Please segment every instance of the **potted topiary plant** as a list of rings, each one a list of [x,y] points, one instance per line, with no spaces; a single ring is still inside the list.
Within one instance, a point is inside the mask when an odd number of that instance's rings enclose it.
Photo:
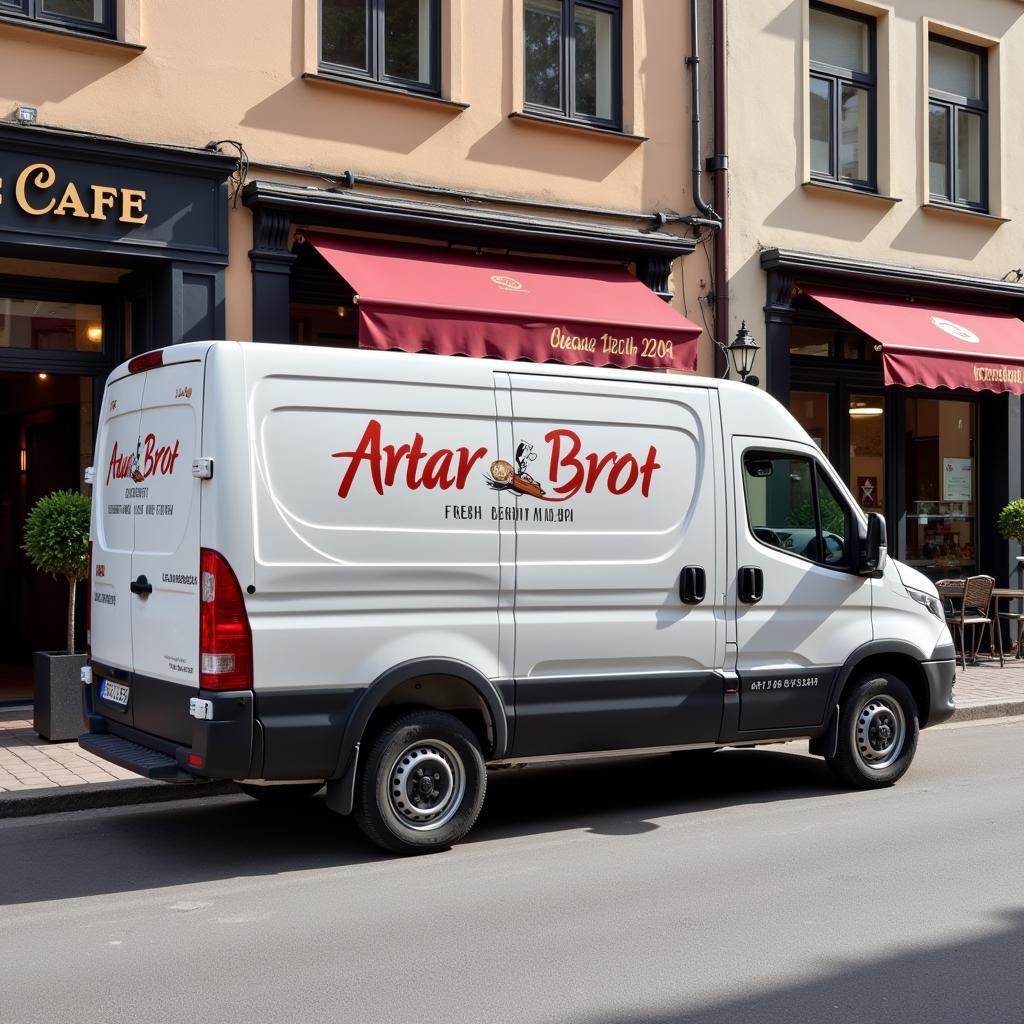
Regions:
[[[999,514],[997,524],[999,532],[1006,539],[1024,546],[1024,498],[1019,498],[1006,505]],[[1024,568],[1024,555],[1017,555],[1018,568]]]
[[[91,501],[88,497],[73,491],[58,491],[39,499],[26,518],[24,548],[31,562],[39,570],[68,581],[67,651],[34,653],[34,727],[39,736],[52,741],[75,739],[83,730],[80,672],[86,661],[86,654],[75,654],[75,585],[87,577],[89,569],[88,548]]]

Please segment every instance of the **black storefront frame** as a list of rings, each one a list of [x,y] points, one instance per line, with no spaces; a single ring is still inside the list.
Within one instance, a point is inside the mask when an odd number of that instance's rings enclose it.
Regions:
[[[995,519],[1005,503],[1021,496],[1024,477],[1024,437],[1022,433],[1022,396],[944,389],[884,387],[880,365],[869,367],[847,361],[790,356],[791,327],[806,320],[821,325],[827,318],[817,313],[808,316],[794,304],[802,285],[844,289],[865,295],[904,300],[909,297],[944,305],[971,305],[1024,317],[1024,287],[1007,283],[790,250],[770,249],[761,253],[760,263],[767,276],[765,354],[767,391],[788,407],[793,390],[825,390],[825,383],[837,387],[838,373],[850,390],[865,389],[877,391],[882,385],[886,396],[886,518],[889,525],[890,548],[898,559],[906,555],[906,469],[904,453],[906,399],[913,398],[968,400],[975,402],[977,465],[976,535],[978,571],[995,577],[998,585],[1017,584],[1019,546],[999,537]],[[847,451],[839,466],[846,475]]]
[[[591,221],[575,221],[526,214],[521,210],[508,211],[391,197],[341,187],[316,189],[259,180],[248,183],[242,193],[243,203],[253,212],[252,289],[253,340],[259,342],[288,342],[289,336],[290,276],[298,257],[291,244],[292,226],[340,229],[364,234],[379,234],[414,242],[434,241],[551,258],[564,257],[635,265],[637,278],[667,302],[671,300],[669,281],[674,260],[695,251],[697,239],[665,231]]]

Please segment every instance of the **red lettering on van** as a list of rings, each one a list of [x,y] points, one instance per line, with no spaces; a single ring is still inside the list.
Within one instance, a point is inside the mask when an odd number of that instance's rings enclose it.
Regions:
[[[365,461],[368,465],[372,483],[377,493],[383,496],[385,487],[393,487],[404,462],[406,486],[413,491],[421,487],[430,490],[463,489],[473,466],[488,453],[483,446],[472,451],[464,446],[454,449],[443,448],[429,454],[424,451],[424,437],[417,431],[411,444],[382,445],[381,422],[371,418],[355,450],[332,453],[332,458],[350,459],[339,486],[338,496],[343,499],[348,496],[361,466]]]
[[[115,440],[108,468],[108,472],[106,480],[108,486],[112,479],[124,479],[129,477],[132,470],[133,454],[128,452],[119,455],[117,442]]]
[[[135,453],[119,452],[117,441],[114,442],[106,481],[108,486],[112,479],[117,480],[130,478],[139,482],[156,474],[169,476],[173,471],[180,452],[180,441],[176,439],[172,447],[168,445],[158,446],[155,434],[149,433],[144,440],[140,440]]]
[[[613,451],[600,456],[591,452],[580,458],[582,445],[579,436],[570,429],[556,429],[547,433],[544,438],[551,446],[549,476],[554,492],[564,500],[576,496],[581,490],[589,495],[596,488],[603,472],[608,469],[606,485],[610,493],[620,495],[630,491],[640,480],[642,495],[648,498],[654,471],[662,466],[657,462],[656,446],[651,445],[642,464],[633,453],[619,454]],[[565,480],[562,471],[568,471],[569,477]],[[560,483],[560,473],[564,481]],[[563,443],[567,450],[563,451]]]
[[[158,473],[162,475],[168,475],[172,473],[179,454],[179,441],[175,440],[173,449],[168,445],[157,447],[155,434],[151,433],[146,436],[144,443],[142,474],[144,479],[148,478]]]

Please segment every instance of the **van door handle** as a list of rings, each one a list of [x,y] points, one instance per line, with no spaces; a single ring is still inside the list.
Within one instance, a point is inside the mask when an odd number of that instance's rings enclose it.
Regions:
[[[689,605],[700,604],[706,597],[706,573],[702,566],[685,566],[681,572],[679,588],[682,602]]]
[[[739,569],[738,581],[739,587],[739,600],[744,603],[752,604],[760,602],[763,596],[764,584],[763,572],[759,567],[745,566]]]
[[[152,593],[153,587],[145,575],[140,575],[137,580],[130,582],[130,589],[132,593],[140,595],[147,595]]]

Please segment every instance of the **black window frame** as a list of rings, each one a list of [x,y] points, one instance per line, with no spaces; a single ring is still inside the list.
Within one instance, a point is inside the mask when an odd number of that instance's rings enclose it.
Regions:
[[[0,0],[0,18],[22,19],[32,23],[110,38],[116,36],[116,8],[117,0],[102,0],[104,15],[102,22],[80,19],[69,16],[45,12],[42,0]]]
[[[858,538],[855,513],[843,498],[842,491],[829,476],[822,462],[810,453],[781,449],[754,447],[744,451],[741,457],[744,491],[744,514],[748,533],[755,542],[767,548],[823,568],[845,573],[855,573]],[[748,484],[747,460],[752,458],[769,460],[784,459],[789,461],[800,460],[809,464],[811,472],[811,489],[817,546],[817,557],[811,557],[801,552],[771,543],[757,534],[756,530],[763,528],[752,525],[750,516],[751,508]],[[842,562],[829,562],[824,559],[824,533],[831,532],[824,529],[820,493],[823,479],[833,492],[844,513],[844,557]]]
[[[928,81],[928,102],[929,124],[927,137],[929,157],[931,144],[930,115],[932,106],[944,107],[947,113],[946,148],[947,160],[946,195],[931,192],[931,177],[929,168],[928,183],[929,202],[986,213],[989,209],[989,124],[988,49],[936,34],[929,34],[928,43],[936,43],[973,54],[979,57],[980,82],[980,100],[956,95],[932,88]],[[979,202],[957,199],[958,173],[956,160],[959,138],[958,113],[961,109],[980,116],[981,122],[980,181],[981,185],[981,198]]]
[[[325,61],[323,44],[324,0],[318,0],[318,70],[321,75],[366,84],[380,85],[392,89],[429,96],[440,96],[441,90],[441,0],[429,0],[430,66],[428,83],[388,75],[385,70],[385,9],[387,0],[365,0],[367,44],[367,69]]]
[[[877,192],[877,136],[878,132],[877,69],[877,19],[871,16],[813,1],[808,8],[868,26],[869,73],[864,73],[808,59],[809,80],[817,80],[827,82],[831,91],[829,173],[811,169],[811,180],[824,181],[867,192]],[[866,91],[868,99],[868,179],[859,179],[841,175],[839,165],[839,131],[842,88],[843,83]]]
[[[560,91],[562,102],[559,108],[528,101],[526,94],[526,50],[522,53],[523,82],[523,106],[525,112],[578,124],[585,124],[616,131],[622,131],[623,86],[622,81],[623,47],[622,0],[559,0],[561,7],[561,64]],[[613,116],[609,119],[576,111],[575,38],[575,11],[578,6],[612,15],[611,99]],[[523,0],[523,28],[525,45],[525,21],[528,3]]]

